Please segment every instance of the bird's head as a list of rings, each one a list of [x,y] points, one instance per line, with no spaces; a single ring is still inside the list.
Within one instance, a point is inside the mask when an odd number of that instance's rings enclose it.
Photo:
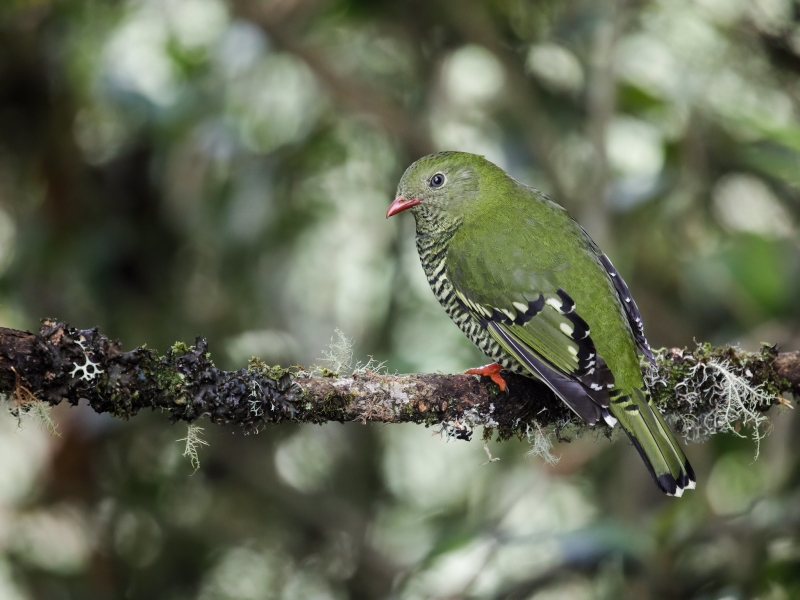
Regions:
[[[421,158],[408,167],[398,185],[396,198],[387,211],[387,218],[409,209],[416,218],[419,226],[420,221],[458,221],[479,198],[480,190],[496,177],[508,178],[504,172],[481,156],[460,152],[442,152]]]

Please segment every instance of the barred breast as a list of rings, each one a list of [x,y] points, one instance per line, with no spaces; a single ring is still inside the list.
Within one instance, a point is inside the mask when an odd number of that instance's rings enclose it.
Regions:
[[[526,376],[530,374],[491,337],[485,327],[468,312],[458,300],[446,273],[446,265],[448,248],[447,244],[438,244],[427,238],[417,236],[417,248],[423,269],[434,294],[448,315],[472,342],[494,362],[499,364],[504,368]]]

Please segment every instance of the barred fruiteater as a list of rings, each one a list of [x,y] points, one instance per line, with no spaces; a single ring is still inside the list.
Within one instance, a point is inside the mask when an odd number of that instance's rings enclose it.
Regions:
[[[582,227],[559,205],[542,193],[511,178],[501,169],[478,155],[456,152],[444,152],[420,158],[406,170],[399,184],[396,198],[387,211],[387,218],[408,209],[416,219],[416,243],[421,262],[433,292],[455,324],[495,363],[466,372],[489,376],[504,390],[506,383],[498,373],[503,368],[540,379],[583,420],[592,425],[602,418],[612,427],[619,422],[642,457],[660,490],[679,497],[685,489],[695,488],[695,476],[689,462],[649,396],[640,368],[637,350],[654,362],[652,353],[644,335],[641,317],[624,280]]]

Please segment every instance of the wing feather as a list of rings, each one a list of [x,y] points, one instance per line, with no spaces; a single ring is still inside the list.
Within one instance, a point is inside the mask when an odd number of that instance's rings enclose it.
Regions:
[[[586,422],[593,425],[601,418],[603,409],[587,394],[584,386],[578,381],[555,370],[548,365],[529,347],[508,331],[507,326],[494,322],[489,322],[488,327],[491,336],[521,363],[540,379],[563,401],[580,417]]]
[[[643,354],[648,358],[651,363],[655,365],[655,359],[649,344],[644,334],[643,321],[640,313],[627,285],[606,255],[601,253],[599,257],[601,262],[610,276],[624,309],[637,345]]]
[[[498,342],[516,357],[522,348],[539,362],[535,365],[529,360],[519,360],[538,375],[538,363],[546,365],[548,369],[559,375],[580,383],[580,394],[589,396],[598,406],[607,407],[609,403],[608,391],[614,387],[614,377],[602,357],[598,355],[589,326],[578,312],[575,301],[563,289],[559,288],[552,293],[539,292],[533,300],[507,302],[507,306],[488,306],[470,297],[464,292],[457,289],[456,293],[464,309],[468,311],[487,328],[491,323],[502,328],[503,336],[495,336]]]

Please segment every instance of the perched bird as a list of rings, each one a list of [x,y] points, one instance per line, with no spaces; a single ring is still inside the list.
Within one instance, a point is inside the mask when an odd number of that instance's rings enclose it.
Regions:
[[[654,363],[653,355],[644,335],[641,316],[624,280],[582,227],[563,208],[541,192],[517,181],[483,157],[462,152],[444,152],[420,158],[406,170],[399,184],[396,198],[387,211],[387,218],[409,209],[416,219],[416,246],[431,289],[453,322],[495,363],[466,372],[489,376],[504,390],[506,383],[498,373],[502,368],[541,380],[584,421],[593,425],[603,418],[612,428],[618,421],[639,452],[660,490],[679,497],[685,489],[695,488],[695,473],[650,397],[641,372],[638,350]]]

